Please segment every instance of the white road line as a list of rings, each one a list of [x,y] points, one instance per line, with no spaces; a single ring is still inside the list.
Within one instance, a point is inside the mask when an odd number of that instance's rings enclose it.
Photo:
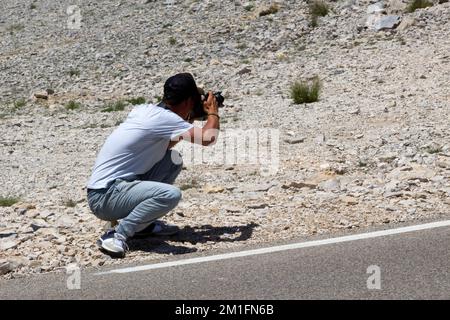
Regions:
[[[436,222],[411,226],[392,229],[359,234],[339,237],[291,244],[237,252],[233,252],[224,254],[180,260],[169,262],[132,267],[117,269],[105,272],[96,273],[95,275],[103,275],[115,273],[127,273],[151,270],[184,265],[215,261],[235,258],[256,255],[271,253],[290,250],[338,243],[379,237],[404,233],[443,227],[450,226],[450,220]]]

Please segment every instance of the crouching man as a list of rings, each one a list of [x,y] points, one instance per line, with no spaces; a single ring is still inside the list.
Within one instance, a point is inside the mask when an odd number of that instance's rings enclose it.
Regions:
[[[134,236],[163,235],[170,235],[178,232],[178,227],[157,220],[176,207],[181,198],[181,190],[172,185],[182,168],[181,154],[171,149],[180,139],[206,146],[212,144],[217,138],[219,126],[218,103],[214,95],[210,92],[206,101],[202,100],[192,74],[181,73],[168,78],[164,85],[164,96],[162,102],[157,105],[147,104],[136,106],[129,114],[127,118],[106,140],[97,157],[92,174],[87,185],[87,196],[90,209],[100,219],[108,221],[120,220],[118,224],[101,236],[98,242],[101,249],[112,256],[123,257],[128,249],[127,240]],[[192,126],[193,109],[201,104],[208,119],[202,129]]]

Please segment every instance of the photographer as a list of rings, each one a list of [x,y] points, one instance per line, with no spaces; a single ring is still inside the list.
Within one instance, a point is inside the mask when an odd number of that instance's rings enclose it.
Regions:
[[[220,95],[208,93],[207,98],[203,99],[192,75],[188,73],[181,73],[168,78],[164,85],[164,96],[162,102],[157,105],[147,104],[136,106],[129,114],[126,120],[111,133],[98,154],[88,186],[88,202],[91,209],[98,218],[108,221],[120,220],[117,226],[101,236],[98,242],[99,247],[112,256],[123,257],[128,249],[126,240],[134,236],[165,235],[173,235],[179,230],[177,226],[166,224],[157,220],[176,207],[181,198],[181,191],[172,185],[182,168],[181,156],[178,152],[170,149],[181,139],[206,146],[212,144],[217,138],[219,126],[218,106],[223,100]],[[191,122],[198,118],[207,119],[206,124],[201,128],[194,127]]]

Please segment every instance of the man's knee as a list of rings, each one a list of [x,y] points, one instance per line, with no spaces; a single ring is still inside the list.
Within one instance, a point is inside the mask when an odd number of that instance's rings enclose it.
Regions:
[[[180,189],[176,187],[171,185],[167,185],[165,189],[159,196],[160,201],[163,201],[167,207],[174,208],[178,204],[181,199],[182,195]]]

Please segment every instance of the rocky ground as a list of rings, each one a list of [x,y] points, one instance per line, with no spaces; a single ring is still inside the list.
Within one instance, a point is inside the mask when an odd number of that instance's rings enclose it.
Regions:
[[[330,14],[319,18],[317,27],[311,27],[308,6],[304,1],[279,1],[277,12],[260,16],[260,12],[271,4],[266,1],[167,1],[123,0],[48,1],[2,0],[0,4],[0,197],[20,199],[15,205],[0,207],[0,274],[6,278],[63,269],[72,262],[87,267],[157,259],[169,255],[287,239],[373,225],[450,216],[450,146],[448,135],[450,120],[450,3],[441,0],[428,8],[405,14],[406,3],[399,0],[384,1],[383,13],[368,6],[374,2],[357,0],[329,2]],[[179,71],[190,71],[204,87],[224,91],[227,105],[221,110],[223,138],[237,130],[274,130],[280,137],[272,141],[279,151],[276,170],[269,176],[256,164],[243,161],[224,163],[208,161],[209,156],[233,153],[220,143],[204,152],[204,164],[193,162],[191,146],[185,143],[175,147],[183,153],[186,167],[176,182],[183,191],[183,201],[166,219],[182,227],[181,234],[173,238],[131,241],[132,250],[123,261],[111,259],[98,251],[94,243],[105,225],[91,214],[86,201],[85,185],[101,144],[133,107],[129,102],[123,111],[102,112],[106,104],[142,96],[150,102],[159,100],[165,78]],[[294,81],[315,77],[321,78],[322,91],[318,102],[296,106],[290,97],[289,88]],[[380,19],[397,14],[393,25],[380,29]],[[72,100],[81,106],[70,111],[65,107]]]

